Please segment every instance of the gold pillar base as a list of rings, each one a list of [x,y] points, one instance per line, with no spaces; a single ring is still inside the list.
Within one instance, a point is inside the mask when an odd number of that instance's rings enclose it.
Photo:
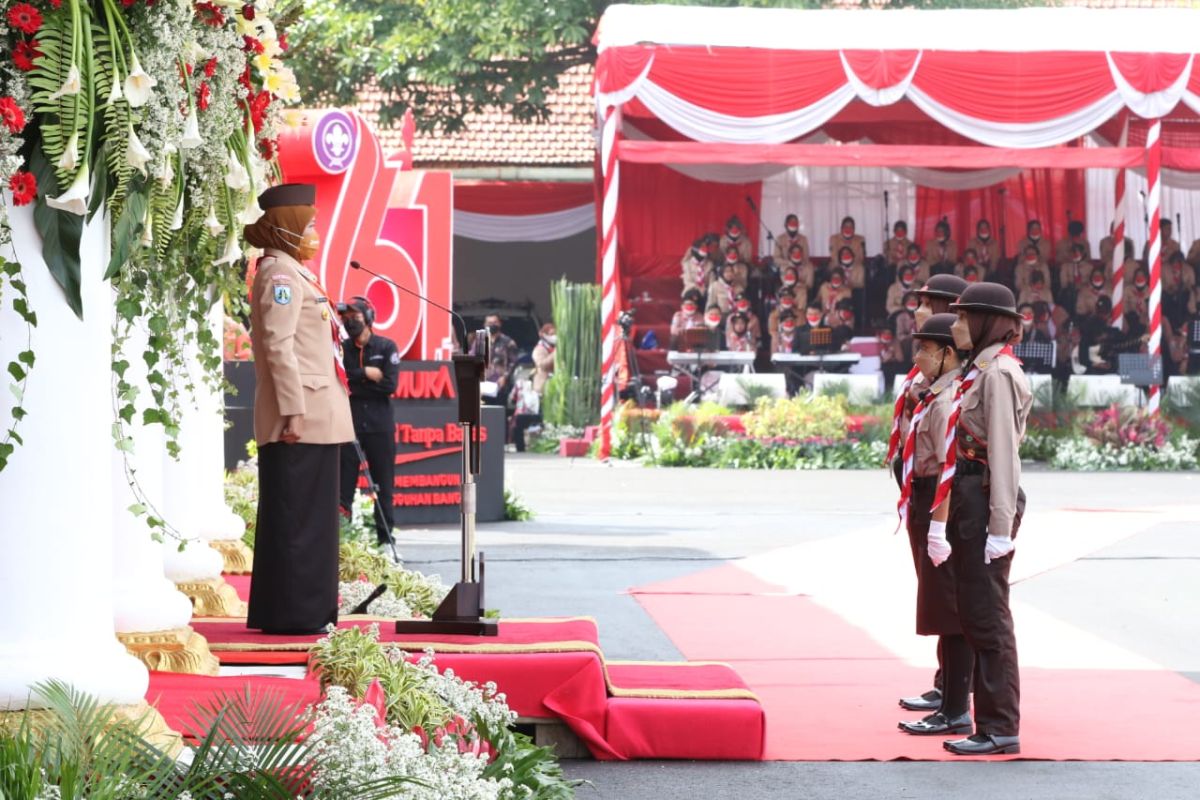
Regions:
[[[182,735],[170,728],[159,711],[148,703],[143,702],[135,705],[116,705],[109,707],[110,716],[108,724],[119,721],[129,722],[137,726],[143,739],[168,755],[173,759],[178,757],[183,748]],[[14,734],[28,721],[29,729],[36,732],[44,729],[56,719],[54,712],[46,709],[31,709],[18,711],[0,711],[0,733]]]
[[[222,578],[216,578],[197,581],[180,582],[176,584],[177,588],[193,600],[193,616],[204,617],[210,616],[223,617],[245,617],[247,613],[247,604],[238,597],[236,590]]]
[[[210,651],[206,639],[187,625],[176,629],[148,632],[118,632],[117,637],[130,654],[141,660],[150,670],[178,673],[212,676],[218,675],[220,667],[219,661]]]
[[[230,574],[251,574],[253,559],[253,552],[241,539],[226,539],[209,541],[210,546],[222,555],[224,562],[223,572]]]

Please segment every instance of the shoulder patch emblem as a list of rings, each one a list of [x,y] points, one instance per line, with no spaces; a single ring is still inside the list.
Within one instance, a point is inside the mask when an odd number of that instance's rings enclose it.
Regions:
[[[276,304],[285,305],[290,304],[292,297],[292,291],[290,286],[279,284],[274,286],[274,300]]]
[[[399,365],[401,360],[398,351],[396,351],[391,354],[390,359],[391,363],[395,365]]]

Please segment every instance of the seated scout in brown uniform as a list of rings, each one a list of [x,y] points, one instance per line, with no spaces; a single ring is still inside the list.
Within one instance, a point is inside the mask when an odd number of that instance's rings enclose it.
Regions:
[[[949,503],[947,539],[952,551],[959,622],[974,655],[974,735],[943,743],[946,750],[958,755],[1019,754],[1019,677],[1015,636],[1009,604],[1009,576],[1015,539],[1024,510],[1019,449],[1033,400],[1028,381],[1011,348],[1021,324],[1010,289],[999,284],[981,283],[970,286],[951,308],[959,317],[951,328],[957,349],[970,353],[948,426],[955,426],[946,455],[947,463],[933,504]]]
[[[843,247],[849,247],[853,257],[851,265],[841,265],[846,269],[851,289],[862,288],[862,282],[854,283],[855,274],[847,266],[864,267],[866,258],[865,245],[865,239],[855,233],[855,220],[848,216],[842,219],[839,233],[833,234],[829,239],[829,251],[832,258],[837,259],[834,263],[842,264],[838,255]]]
[[[730,246],[724,250],[724,259],[719,265],[720,271],[724,271],[727,267],[732,267],[732,273],[729,278],[730,282],[737,286],[740,290],[744,290],[748,284],[749,270],[748,264],[741,260],[737,247]]]
[[[247,626],[271,634],[304,634],[321,632],[338,617],[339,479],[340,446],[355,439],[341,351],[342,331],[335,308],[317,279],[302,263],[313,257],[319,244],[315,231],[315,186],[304,184],[287,184],[268,189],[258,198],[265,215],[244,230],[248,243],[265,250],[258,262],[251,293],[251,337],[256,378],[254,425],[258,445],[260,492]]]
[[[889,317],[903,308],[904,297],[912,292],[915,287],[915,271],[911,265],[905,264],[898,270],[897,279],[888,289],[885,302],[885,309]]]
[[[975,251],[980,270],[981,279],[985,277],[988,272],[997,265],[1000,258],[1000,243],[993,237],[990,222],[984,218],[977,222],[975,237],[967,243],[967,248]]]
[[[787,257],[779,266],[783,270],[782,279],[784,285],[792,288],[806,296],[812,291],[813,286],[814,270],[805,250],[801,244],[795,242],[789,249]],[[790,270],[795,279],[789,284],[787,275]]]
[[[1106,276],[1111,280],[1113,272],[1112,262],[1114,245],[1113,229],[1113,225],[1110,224],[1110,230],[1109,235],[1103,238],[1099,245],[1099,257],[1102,264],[1106,270]],[[1133,242],[1129,237],[1125,237],[1124,241],[1128,253],[1128,257],[1132,258],[1133,254]]]
[[[787,311],[797,312],[799,307],[803,307],[803,302],[798,306],[795,293],[793,290],[787,287],[782,287],[777,291],[775,305],[768,316],[767,330],[772,336],[777,328],[780,316]]]
[[[730,247],[736,248],[739,261],[746,265],[750,264],[753,256],[751,243],[745,233],[745,226],[736,215],[727,220],[725,234],[720,238],[719,248],[722,253],[727,253]]]
[[[1172,237],[1173,227],[1171,220],[1164,216],[1160,221],[1160,247],[1161,263],[1166,264],[1173,253],[1180,251],[1180,244]],[[1146,241],[1143,252],[1142,260],[1150,267],[1149,260],[1149,254],[1150,240]]]
[[[1039,254],[1039,250],[1035,245],[1031,244],[1024,247],[1017,263],[1014,268],[1014,279],[1017,292],[1021,292],[1028,287],[1033,272],[1039,272],[1044,276],[1048,274],[1048,267]]]
[[[827,316],[832,315],[838,303],[843,300],[850,300],[851,296],[850,288],[846,284],[846,271],[839,265],[833,269],[828,281],[822,284],[817,293],[817,299],[823,311]]]
[[[914,272],[914,280],[919,283],[927,282],[932,276],[930,266],[922,257],[920,249],[915,243],[911,243],[908,248],[906,254],[905,259],[902,265],[912,268]]]
[[[954,274],[960,278],[965,276],[967,270],[971,268],[976,276],[976,280],[986,280],[986,268],[981,264],[974,248],[967,248],[964,252],[961,260],[955,267]]]
[[[749,298],[743,291],[735,295],[732,312],[736,314],[743,314],[747,319],[747,324],[756,342],[762,338],[761,324],[758,317],[754,312]]]
[[[1055,260],[1060,265],[1071,260],[1071,252],[1072,246],[1077,245],[1083,249],[1083,259],[1090,259],[1090,245],[1086,237],[1084,224],[1078,220],[1071,220],[1068,224],[1068,237],[1058,241],[1055,250]]]
[[[1149,309],[1150,291],[1148,270],[1144,267],[1138,266],[1132,276],[1132,286],[1127,282],[1124,288],[1123,305],[1125,314],[1134,313],[1139,323],[1144,326],[1149,326]]]
[[[1030,245],[1036,249],[1040,262],[1044,265],[1049,263],[1052,255],[1050,242],[1042,236],[1042,227],[1040,221],[1034,219],[1027,223],[1027,236],[1019,241],[1017,247],[1017,254],[1023,254]]]
[[[787,263],[790,250],[793,245],[799,245],[803,254],[809,254],[809,244],[807,238],[799,229],[799,221],[796,214],[788,214],[785,220],[783,233],[775,239],[775,246],[773,256],[775,263],[781,267]]]
[[[1020,293],[1018,300],[1021,304],[1042,302],[1053,304],[1054,300],[1050,288],[1047,283],[1044,273],[1036,269],[1030,275],[1028,284]]]
[[[1088,281],[1077,293],[1073,313],[1077,319],[1091,316],[1095,311],[1097,303],[1100,297],[1105,296],[1111,297],[1111,289],[1108,285],[1103,267],[1094,267]]]
[[[922,373],[927,388],[922,391],[904,447],[904,482],[898,507],[906,526],[917,576],[916,631],[919,635],[938,635],[937,652],[942,693],[940,709],[918,721],[898,723],[901,730],[914,735],[942,735],[971,733],[973,724],[969,715],[969,688],[971,676],[971,651],[959,624],[955,591],[954,564],[946,534],[947,502],[930,514],[945,460],[946,432],[957,385],[960,363],[950,330],[958,315],[946,313],[931,316],[914,336],[913,360]]]
[[[913,243],[908,238],[907,223],[901,220],[893,224],[893,237],[886,243],[885,254],[888,265],[897,269],[905,259],[909,246]]]
[[[796,330],[796,316],[794,310],[789,309],[780,313],[777,326],[771,328],[771,349],[773,353],[793,353],[794,337]]]
[[[950,235],[950,227],[948,222],[943,219],[936,224],[934,238],[926,243],[924,254],[924,259],[931,269],[943,272],[951,271],[957,260],[958,254],[957,245]]]
[[[715,306],[720,309],[722,316],[732,311],[735,299],[742,291],[742,287],[736,283],[735,272],[735,265],[728,263],[721,265],[717,278],[710,283],[707,299],[706,306]]]
[[[727,323],[725,336],[726,344],[725,350],[737,352],[757,352],[758,338],[749,328],[749,319],[745,313],[736,312],[730,315]]]
[[[697,329],[704,326],[704,317],[701,308],[704,301],[704,297],[699,290],[693,288],[684,292],[681,302],[681,309],[673,315],[670,330],[670,347],[674,350],[681,349],[683,333],[688,330]]]
[[[865,266],[857,260],[853,250],[850,246],[843,246],[837,253],[835,258],[830,261],[831,266],[836,266],[845,272],[848,286],[851,290],[861,288],[865,280]]]
[[[1058,287],[1056,297],[1060,304],[1068,307],[1074,304],[1074,299],[1078,292],[1085,284],[1090,276],[1093,266],[1092,262],[1085,257],[1085,248],[1077,243],[1072,243],[1069,247],[1065,258],[1059,261],[1056,266]]]
[[[706,293],[712,274],[712,262],[706,241],[701,237],[696,240],[684,255],[680,262],[683,287],[685,291],[694,288]]]

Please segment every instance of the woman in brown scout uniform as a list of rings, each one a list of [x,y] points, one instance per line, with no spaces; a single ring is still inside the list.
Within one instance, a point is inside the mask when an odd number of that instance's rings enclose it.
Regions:
[[[947,459],[934,501],[935,512],[949,497],[948,540],[952,549],[959,621],[974,655],[975,735],[943,743],[946,750],[959,755],[1019,754],[1019,677],[1015,634],[1009,604],[1009,575],[1015,538],[1024,509],[1019,451],[1032,401],[1029,383],[1011,349],[1022,323],[1011,290],[998,284],[980,283],[968,287],[951,309],[959,315],[952,328],[956,347],[970,353],[951,412],[947,433]]]
[[[894,413],[893,428],[889,445],[888,461],[892,466],[897,482],[902,485],[902,465],[900,447],[907,437],[912,416],[920,397],[929,388],[921,371],[915,364],[898,394]],[[915,313],[915,323],[918,331],[935,314],[948,313],[950,304],[958,299],[967,286],[967,281],[953,275],[944,274],[932,276],[925,286],[915,292],[920,304]],[[900,706],[913,711],[934,712],[940,710],[942,699],[940,669],[934,680],[934,688],[918,696],[904,697],[899,700]]]
[[[952,553],[946,537],[947,502],[931,513],[932,505],[944,463],[947,427],[958,379],[960,363],[951,331],[957,315],[945,313],[931,316],[914,336],[914,361],[925,379],[925,387],[915,409],[903,451],[903,481],[898,510],[902,523],[906,523],[918,581],[915,628],[918,635],[938,637],[938,660],[941,692],[940,709],[918,721],[898,723],[901,730],[914,735],[936,735],[970,733],[973,728],[969,714],[969,686],[971,674],[971,652],[958,621],[953,563],[947,563]]]

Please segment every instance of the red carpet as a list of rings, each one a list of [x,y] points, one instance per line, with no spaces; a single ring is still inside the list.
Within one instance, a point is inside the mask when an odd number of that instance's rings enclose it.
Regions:
[[[500,620],[498,637],[396,635],[385,618],[360,616],[341,619],[339,628],[378,622],[382,639],[414,652],[434,649],[438,666],[476,683],[495,682],[513,710],[523,717],[562,719],[599,759],[663,758],[756,760],[762,758],[765,718],[757,698],[735,671],[722,664],[604,662],[595,621],[590,618],[568,618]],[[208,640],[210,649],[223,663],[266,664],[305,664],[310,648],[321,636],[269,636],[246,628],[244,619],[196,618],[191,626]]]
[[[210,677],[151,671],[146,701],[158,709],[169,727],[188,736],[196,736],[193,713],[197,706],[210,707],[222,697],[241,695],[249,691],[252,697],[260,700],[268,697],[275,703],[300,709],[319,701],[321,694],[319,683],[314,680],[253,676]]]
[[[729,565],[634,592],[637,599],[689,660],[717,659],[730,663],[761,700],[767,716],[766,758],[776,760],[953,760],[941,747],[942,737],[914,738],[896,731],[896,721],[921,716],[898,708],[896,698],[924,690],[931,681],[931,669],[910,667],[868,635],[808,598],[755,593],[773,588]],[[1194,727],[1200,716],[1200,686],[1171,671],[1068,670],[1022,668],[1022,758],[1056,760],[1200,760],[1200,738]]]

